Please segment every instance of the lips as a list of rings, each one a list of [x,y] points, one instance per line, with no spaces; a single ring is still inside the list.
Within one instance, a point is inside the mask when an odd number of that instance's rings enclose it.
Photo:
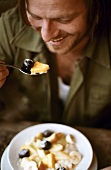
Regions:
[[[62,40],[63,39],[65,38],[63,37],[59,37],[61,38],[53,39],[50,41],[57,42],[58,42]]]
[[[59,45],[63,44],[63,42],[66,37],[67,36],[62,36],[64,37],[60,37],[52,39],[47,43],[50,45],[57,46],[61,46]]]

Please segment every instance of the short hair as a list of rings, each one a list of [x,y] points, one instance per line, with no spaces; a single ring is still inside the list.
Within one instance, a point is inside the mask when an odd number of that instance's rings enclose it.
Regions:
[[[108,7],[108,1],[110,0],[84,0],[84,2],[86,5],[88,12],[88,16],[87,21],[88,19],[89,32],[90,32],[92,36],[94,32],[98,30],[100,31],[105,24],[106,21],[107,23],[107,18],[109,14]],[[18,5],[20,13],[21,16],[23,21],[24,21],[26,25],[31,26],[28,20],[26,13],[26,1],[28,0],[18,0]]]

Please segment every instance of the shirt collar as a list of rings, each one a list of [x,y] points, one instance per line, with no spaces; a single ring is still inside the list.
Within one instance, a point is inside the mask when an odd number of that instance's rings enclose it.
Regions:
[[[110,62],[110,57],[109,48],[108,48],[109,46],[107,33],[105,31],[103,34],[98,36],[96,34],[95,36],[92,41],[91,39],[87,46],[85,53],[85,56],[89,57],[91,59],[95,62],[107,68],[110,68],[111,67]]]
[[[38,52],[38,53],[42,51],[44,44],[39,34],[30,27],[26,26],[23,26],[17,34],[13,37],[12,38],[10,41],[10,43],[11,43],[20,48],[22,48],[29,51],[34,52]]]

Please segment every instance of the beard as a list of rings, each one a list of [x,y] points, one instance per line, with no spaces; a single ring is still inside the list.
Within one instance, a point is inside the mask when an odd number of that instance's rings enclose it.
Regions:
[[[47,42],[45,43],[49,51],[53,53],[59,54],[63,55],[61,54],[66,54],[72,51],[77,50],[78,47],[81,46],[81,45],[84,40],[86,36],[86,35],[85,33],[82,37],[81,34],[82,33],[78,33],[73,35],[71,34],[69,35],[58,44],[60,45],[53,45],[49,43],[51,42]]]

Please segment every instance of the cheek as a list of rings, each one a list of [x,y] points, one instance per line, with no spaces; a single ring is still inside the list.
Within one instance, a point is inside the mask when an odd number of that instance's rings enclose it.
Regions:
[[[87,17],[85,16],[81,16],[78,23],[77,24],[78,29],[82,32],[84,32],[88,30],[88,26]]]
[[[68,32],[74,34],[77,32],[80,32],[84,34],[84,32],[85,34],[88,28],[87,27],[87,23],[86,18],[81,18],[78,20],[73,21],[75,22],[69,23],[71,24],[67,26],[69,27],[66,28],[68,28]]]

